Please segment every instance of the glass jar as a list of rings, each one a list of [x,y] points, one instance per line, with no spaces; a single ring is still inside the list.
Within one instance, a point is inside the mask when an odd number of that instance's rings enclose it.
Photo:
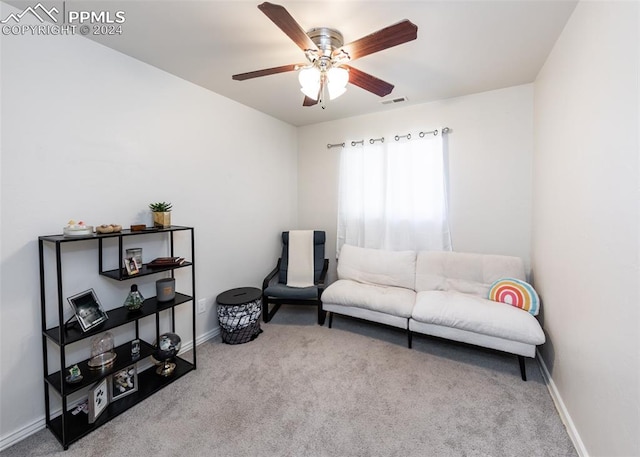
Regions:
[[[170,301],[175,299],[175,278],[163,278],[156,281],[156,288],[157,294],[156,294],[158,302],[163,302]]]
[[[114,350],[114,336],[109,332],[107,332],[102,335],[95,336],[91,341],[91,359],[87,362],[90,369],[100,369],[111,365],[116,358],[116,354]]]
[[[142,295],[138,290],[138,286],[136,284],[132,284],[131,289],[123,305],[130,311],[135,311],[139,310],[142,306],[144,301],[144,297]]]

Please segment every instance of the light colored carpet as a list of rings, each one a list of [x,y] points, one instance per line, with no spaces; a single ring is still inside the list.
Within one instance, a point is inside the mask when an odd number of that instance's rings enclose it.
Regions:
[[[28,456],[226,456],[577,456],[534,361],[527,360],[528,382],[521,381],[517,357],[416,335],[411,349],[406,348],[406,335],[398,330],[336,316],[332,329],[315,325],[316,312],[311,308],[283,307],[269,324],[262,324],[264,332],[254,342],[229,346],[213,340],[198,347],[198,369],[64,450],[48,430],[42,430],[1,453],[1,457]]]

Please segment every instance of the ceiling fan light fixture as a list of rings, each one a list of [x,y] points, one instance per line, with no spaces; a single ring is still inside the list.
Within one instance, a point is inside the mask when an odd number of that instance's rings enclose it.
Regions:
[[[347,69],[339,67],[333,67],[327,71],[327,83],[329,95],[330,100],[337,98],[346,92],[346,87],[349,81],[349,73]]]
[[[339,88],[332,88],[330,84],[328,87],[329,99],[333,100],[339,97],[345,93],[346,92],[346,88],[345,87]]]
[[[299,82],[301,86],[301,92],[308,97],[314,100],[318,100],[318,95],[320,91],[321,77],[321,73],[317,68],[313,67],[308,67],[300,70],[298,76]]]

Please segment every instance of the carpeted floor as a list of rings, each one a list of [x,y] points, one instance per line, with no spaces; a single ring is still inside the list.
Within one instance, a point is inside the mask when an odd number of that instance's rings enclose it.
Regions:
[[[398,330],[336,316],[331,329],[315,325],[315,311],[310,308],[283,307],[255,341],[239,345],[226,345],[214,340],[198,346],[198,369],[64,450],[48,430],[42,430],[1,453],[1,457],[28,456],[228,456],[577,456],[545,386],[536,362],[527,360],[528,382],[521,381],[517,357],[416,335],[411,349],[406,348],[406,335]]]

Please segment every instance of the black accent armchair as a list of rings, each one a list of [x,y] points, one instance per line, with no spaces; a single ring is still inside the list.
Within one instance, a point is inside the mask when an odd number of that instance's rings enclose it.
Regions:
[[[321,296],[324,289],[324,284],[330,260],[324,258],[325,254],[325,245],[326,235],[324,231],[314,231],[314,286],[300,288],[287,286],[288,251],[289,247],[289,232],[282,232],[282,254],[277,263],[276,267],[265,277],[262,287],[262,305],[264,322],[269,322],[279,309],[282,304],[303,305],[313,305],[317,307],[318,325],[324,325],[326,313],[322,308]],[[271,311],[269,305],[273,305]]]

